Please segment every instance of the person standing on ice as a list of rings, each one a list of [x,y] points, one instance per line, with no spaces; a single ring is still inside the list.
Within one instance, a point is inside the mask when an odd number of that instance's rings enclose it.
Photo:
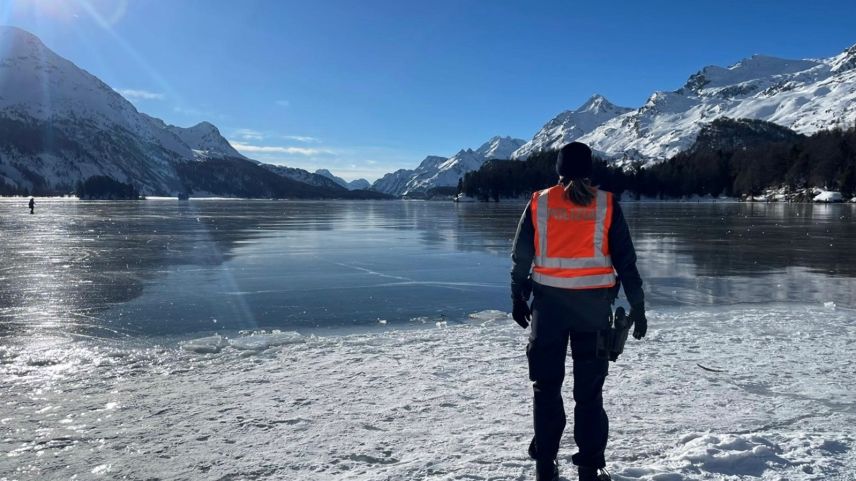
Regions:
[[[34,214],[34,210],[35,204],[34,198],[31,197],[31,198],[28,205],[29,206],[30,214]]]
[[[619,205],[611,193],[591,186],[592,152],[584,143],[574,142],[560,149],[556,164],[559,181],[555,186],[534,193],[520,220],[513,246],[511,279],[514,319],[523,329],[531,325],[527,353],[530,377],[534,392],[534,434],[528,453],[536,462],[536,481],[558,480],[557,455],[566,420],[561,390],[565,374],[565,362],[569,343],[573,362],[574,437],[579,451],[572,457],[581,481],[602,481],[611,479],[606,471],[604,454],[608,436],[608,419],[603,407],[602,389],[608,370],[608,359],[596,355],[598,332],[608,328],[612,302],[616,293],[616,271],[631,307],[630,319],[634,324],[633,337],[643,339],[647,330],[642,282],[636,266],[636,257],[629,230]],[[528,302],[530,293],[534,295],[531,310]]]

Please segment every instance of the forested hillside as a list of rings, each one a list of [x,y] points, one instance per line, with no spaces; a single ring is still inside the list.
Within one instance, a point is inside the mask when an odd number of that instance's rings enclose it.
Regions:
[[[664,162],[647,168],[635,164],[621,168],[609,166],[604,160],[596,159],[593,182],[615,192],[626,192],[634,196],[673,198],[696,195],[731,196],[759,195],[766,189],[783,188],[793,191],[813,187],[822,187],[842,192],[847,198],[856,194],[856,127],[823,131],[810,136],[802,136],[780,126],[757,120],[719,119],[704,127],[692,147]],[[465,175],[458,190],[466,195],[484,200],[521,196],[554,184],[557,180],[554,169],[556,150],[532,154],[526,161],[491,161],[479,170]]]

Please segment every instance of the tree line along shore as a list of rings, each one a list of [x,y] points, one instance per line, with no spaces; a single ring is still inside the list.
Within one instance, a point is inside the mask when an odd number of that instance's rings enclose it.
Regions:
[[[825,196],[831,201],[850,199],[856,195],[856,128],[823,130],[810,136],[801,135],[783,127],[763,121],[722,118],[703,128],[692,147],[663,162],[643,167],[642,161],[625,160],[611,164],[601,159],[595,161],[593,183],[611,191],[633,198],[673,199],[703,197],[717,198],[726,197],[753,200],[809,202],[823,192],[836,192],[839,196]],[[487,162],[481,169],[467,174],[462,178],[456,190],[459,195],[480,200],[527,197],[530,193],[556,183],[555,162],[557,150],[537,152],[524,161],[495,160]]]

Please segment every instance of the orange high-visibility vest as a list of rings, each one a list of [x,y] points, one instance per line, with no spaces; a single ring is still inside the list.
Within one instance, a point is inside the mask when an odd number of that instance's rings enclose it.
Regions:
[[[608,237],[612,214],[612,193],[597,189],[592,203],[587,206],[579,206],[566,199],[563,186],[556,186],[533,193],[531,201],[531,215],[535,233],[535,254],[532,280],[542,285],[568,289],[587,289],[612,287],[617,282],[610,255]]]

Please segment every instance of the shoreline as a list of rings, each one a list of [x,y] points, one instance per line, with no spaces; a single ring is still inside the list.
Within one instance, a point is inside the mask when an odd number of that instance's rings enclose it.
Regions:
[[[298,198],[266,198],[244,197],[192,197],[188,199],[180,199],[176,197],[152,196],[139,199],[82,199],[72,196],[0,196],[0,202],[25,201],[30,198],[39,199],[44,201],[115,202],[138,202],[145,201],[164,202],[168,201],[177,202],[208,201],[272,201],[295,202],[326,202],[349,201],[368,202],[374,201],[437,202],[450,202],[456,204],[492,204],[526,202],[529,198],[502,198],[498,201],[489,200],[457,201],[453,199],[419,199],[407,198],[373,199],[321,198],[316,199]],[[784,204],[815,205],[856,205],[856,200],[852,199],[837,202],[815,201],[748,200],[743,200],[735,198],[700,198],[696,199],[676,198],[662,199],[644,198],[640,199],[626,198],[621,198],[620,202],[624,204],[634,203],[645,204],[677,203],[686,204]]]

